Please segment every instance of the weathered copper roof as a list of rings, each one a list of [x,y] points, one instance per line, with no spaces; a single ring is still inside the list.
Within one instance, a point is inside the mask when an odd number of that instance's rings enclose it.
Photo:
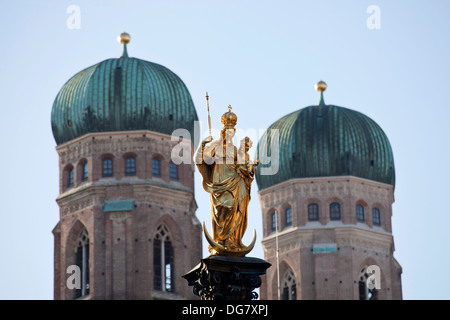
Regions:
[[[194,105],[188,90],[182,80],[174,73],[164,66],[124,55],[120,58],[114,59],[108,59],[81,71],[66,82],[55,99],[52,110],[51,119],[53,134],[58,145],[88,133],[95,132],[140,130],[145,129],[167,134],[171,134],[175,129],[182,128],[189,130],[193,139],[194,123],[198,118]]]
[[[361,113],[347,108],[322,103],[317,106],[310,106],[294,112],[283,117],[271,125],[260,140],[257,150],[259,159],[263,159],[259,152],[264,148],[271,149],[273,133],[271,129],[279,129],[279,171],[273,175],[261,175],[261,169],[271,164],[262,164],[257,168],[256,177],[259,189],[261,190],[293,178],[321,177],[350,175],[385,183],[395,186],[395,172],[393,155],[389,141],[385,133],[373,120]]]

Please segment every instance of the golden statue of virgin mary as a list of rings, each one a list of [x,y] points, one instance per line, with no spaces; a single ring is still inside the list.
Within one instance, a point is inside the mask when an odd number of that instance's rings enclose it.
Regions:
[[[235,126],[238,118],[231,110],[229,105],[229,111],[222,115],[221,120],[223,126],[219,139],[214,141],[211,135],[202,141],[194,156],[194,160],[203,179],[203,189],[210,194],[213,235],[211,238],[203,222],[204,233],[210,245],[209,250],[211,254],[218,254],[228,256],[244,256],[253,249],[256,239],[256,232],[254,231],[252,243],[246,247],[242,242],[242,238],[247,228],[248,206],[250,199],[251,184],[254,178],[255,171],[254,167],[258,165],[258,161],[253,162],[249,160],[248,151],[252,145],[251,140],[247,137],[241,141],[239,150],[234,146],[232,141],[235,134]]]

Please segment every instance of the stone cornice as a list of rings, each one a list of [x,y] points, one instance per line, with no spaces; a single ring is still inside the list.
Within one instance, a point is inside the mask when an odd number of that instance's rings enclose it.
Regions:
[[[381,199],[387,199],[390,203],[394,202],[394,191],[393,186],[386,184],[370,180],[352,176],[343,176],[341,177],[327,177],[292,179],[258,192],[259,197],[263,208],[268,208],[279,205],[282,202],[293,202],[300,196],[309,198],[326,196],[331,197],[344,197],[348,195],[355,195],[363,199],[370,199],[377,202]]]
[[[312,182],[317,183],[328,183],[328,181],[339,182],[357,182],[377,187],[383,187],[388,190],[394,190],[394,187],[391,185],[367,179],[354,176],[337,176],[333,177],[322,177],[300,178],[294,178],[262,190],[257,193],[264,195],[271,192],[280,190],[284,187],[288,187],[292,185],[299,184],[307,184]]]
[[[144,186],[149,187],[149,186],[162,188],[165,190],[170,189],[170,192],[187,192],[191,194],[195,194],[192,190],[184,186],[180,182],[175,182],[167,183],[160,179],[138,179],[134,178],[129,180],[125,178],[122,180],[118,180],[106,178],[95,182],[88,182],[84,183],[78,187],[72,188],[61,194],[57,198],[56,200],[59,204],[59,201],[64,199],[69,198],[85,190],[90,189],[97,187],[104,187],[126,185],[130,185],[136,188],[136,186]]]
[[[117,138],[117,137],[121,138],[127,136],[130,138],[134,138],[141,137],[144,135],[149,135],[150,137],[154,137],[163,139],[170,140],[172,136],[170,135],[148,130],[136,130],[134,131],[118,131],[102,132],[98,132],[88,133],[84,135],[57,146],[56,147],[57,151],[65,149],[82,142],[88,142],[94,140],[91,138],[98,139],[105,139],[111,137]]]
[[[196,209],[193,192],[187,189],[185,190],[170,189],[170,195],[167,191],[167,188],[152,184],[132,184],[134,192],[134,200],[139,201],[137,202],[151,204],[157,206],[166,207],[169,205],[171,208],[185,211],[188,207],[193,213]],[[71,213],[90,207],[98,205],[103,205],[106,197],[106,184],[92,184],[90,183],[82,188],[81,187],[69,194],[64,194],[57,198],[57,202],[61,209],[61,216],[63,217]],[[111,184],[111,186],[117,186],[117,182],[116,184]]]
[[[393,236],[391,234],[384,232],[378,232],[355,226],[347,226],[343,225],[342,227],[334,227],[337,247],[350,246],[361,248],[361,247],[373,250],[387,254],[391,254],[394,250]],[[302,248],[312,249],[314,243],[313,238],[314,229],[308,228],[291,228],[278,233],[278,243],[280,254],[286,253],[292,250],[298,250]],[[276,238],[276,234],[273,234],[262,240],[262,245],[268,256],[275,256]]]
[[[149,151],[164,154],[171,154],[173,147],[180,143],[186,144],[193,151],[192,141],[186,139],[179,141],[173,141],[171,135],[163,134],[147,130],[139,130],[137,131],[103,132],[99,133],[90,133],[65,143],[56,147],[60,160],[63,165],[94,154],[124,152]]]

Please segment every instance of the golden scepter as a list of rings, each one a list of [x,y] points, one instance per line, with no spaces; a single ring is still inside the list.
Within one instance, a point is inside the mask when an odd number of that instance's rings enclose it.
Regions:
[[[207,108],[208,116],[208,121],[209,133],[210,137],[212,136],[211,131],[211,121],[209,107],[209,97],[207,91],[206,93]]]

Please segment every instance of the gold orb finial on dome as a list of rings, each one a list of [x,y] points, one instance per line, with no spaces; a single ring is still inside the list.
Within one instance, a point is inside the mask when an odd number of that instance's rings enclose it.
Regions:
[[[117,39],[119,43],[123,44],[123,52],[121,58],[128,58],[127,45],[130,41],[131,40],[131,36],[128,33],[124,32],[120,34]]]
[[[322,92],[326,90],[327,88],[327,83],[321,80],[315,84],[315,89],[320,92]]]
[[[117,39],[119,43],[124,44],[128,44],[130,42],[131,38],[131,37],[128,33],[124,32],[120,34]]]
[[[319,93],[320,91],[320,100],[319,105],[325,105],[325,103],[323,97],[323,93],[327,88],[327,83],[321,80],[315,84],[315,88]]]

